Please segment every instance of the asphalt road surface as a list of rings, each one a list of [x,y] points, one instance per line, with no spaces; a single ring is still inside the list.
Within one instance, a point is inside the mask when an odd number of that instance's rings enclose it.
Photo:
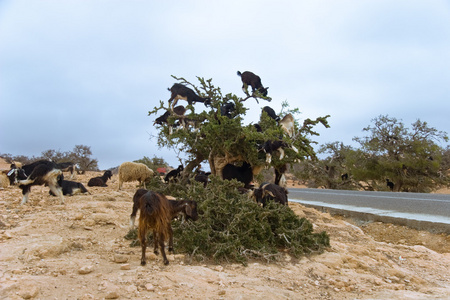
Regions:
[[[408,193],[384,192],[354,191],[317,189],[289,188],[289,201],[293,201],[316,207],[331,208],[344,211],[350,211],[407,219],[446,224],[450,224],[450,195],[442,194]]]

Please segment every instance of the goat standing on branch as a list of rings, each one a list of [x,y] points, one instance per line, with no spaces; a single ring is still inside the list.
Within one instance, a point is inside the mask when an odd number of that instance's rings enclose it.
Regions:
[[[256,89],[262,96],[267,97],[268,87],[264,88],[261,82],[261,80],[259,76],[249,71],[246,71],[242,73],[239,71],[237,71],[237,75],[240,76],[243,83],[242,89],[247,96],[249,96],[248,89],[249,84],[252,88],[252,93],[254,93]]]
[[[187,101],[189,105],[191,105],[196,102],[200,102],[205,104],[205,106],[210,106],[211,102],[210,98],[204,98],[199,96],[191,89],[182,84],[176,83],[172,86],[173,87],[167,89],[171,92],[171,96],[168,101],[170,106],[172,101],[174,101],[171,106],[172,111],[179,99],[185,100]]]

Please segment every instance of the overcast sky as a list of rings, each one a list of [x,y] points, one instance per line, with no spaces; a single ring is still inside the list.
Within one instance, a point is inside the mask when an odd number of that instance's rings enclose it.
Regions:
[[[259,75],[264,86],[269,86],[270,106],[279,112],[283,101],[287,100],[292,108],[298,107],[302,113],[299,119],[330,115],[330,129],[317,128],[321,135],[314,139],[321,144],[338,141],[353,145],[352,137],[366,135],[362,130],[378,115],[387,115],[400,119],[408,126],[418,118],[441,131],[450,132],[450,1],[379,0],[367,1],[316,0],[306,1],[229,1],[41,1],[1,0],[0,5],[0,152],[16,155],[38,156],[45,150],[71,151],[77,145],[89,145],[102,170],[125,162],[153,156],[161,157],[174,166],[178,165],[176,154],[166,149],[158,149],[155,137],[157,132],[153,125],[154,115],[148,117],[148,111],[171,96],[167,89],[175,82],[171,74],[197,83],[196,76],[213,79],[213,84],[220,87],[223,94],[232,93],[243,96],[240,79],[235,72],[249,70]],[[245,121],[249,123],[259,120],[260,109],[269,103],[248,100],[247,104],[251,109]]]

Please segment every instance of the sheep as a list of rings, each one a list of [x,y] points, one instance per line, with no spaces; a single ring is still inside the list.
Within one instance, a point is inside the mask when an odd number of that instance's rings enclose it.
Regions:
[[[64,205],[64,197],[61,188],[63,178],[62,171],[56,167],[56,163],[46,160],[41,160],[22,166],[22,168],[17,168],[15,164],[12,164],[10,170],[7,175],[9,178],[11,185],[18,185],[22,190],[23,197],[22,200],[21,205],[27,203],[29,194],[33,185],[48,185],[51,191],[60,198],[60,203]]]
[[[78,193],[88,193],[90,194],[88,190],[86,189],[82,183],[78,182],[70,181],[66,180],[62,180],[61,184],[62,188],[63,195],[69,195],[71,196]],[[55,196],[56,196],[50,189],[49,193],[50,195]]]
[[[88,186],[90,187],[97,186],[103,187],[107,187],[106,183],[108,179],[109,179],[112,177],[112,173],[110,170],[106,170],[103,175],[98,177],[91,178],[88,182]]]
[[[280,121],[280,118],[271,107],[267,106],[265,106],[264,108],[263,106],[262,112],[265,112],[266,114],[277,122]]]
[[[395,184],[391,181],[389,180],[391,179],[386,179],[386,184],[388,188],[392,191],[394,190],[394,188]]]
[[[211,102],[210,98],[204,98],[199,96],[191,89],[182,84],[176,83],[172,86],[173,87],[167,89],[171,92],[171,96],[168,101],[170,106],[172,101],[174,101],[172,105],[171,106],[173,111],[173,108],[177,103],[179,99],[182,99],[187,101],[189,105],[191,105],[196,102],[200,102],[205,104],[205,106],[211,106]]]
[[[267,92],[268,88],[264,88],[261,82],[261,81],[260,77],[253,73],[248,71],[246,71],[242,73],[239,71],[237,71],[237,75],[240,76],[243,83],[242,89],[247,96],[249,96],[248,91],[249,84],[252,88],[252,93],[256,92],[255,91],[256,89],[260,93],[265,97],[267,96]]]
[[[150,179],[154,176],[154,171],[152,170],[146,165],[142,163],[124,162],[119,167],[118,175],[119,175],[119,189],[120,191],[124,182],[139,181],[139,185],[144,185],[144,188],[146,188],[146,181]]]
[[[291,113],[290,113],[285,116],[279,121],[279,124],[281,128],[288,136],[292,138],[294,136],[295,122],[295,121]]]
[[[197,203],[191,200],[169,200],[163,195],[152,191],[148,191],[144,189],[138,189],[135,193],[133,199],[133,208],[130,217],[130,226],[133,230],[137,211],[140,210],[140,216],[138,228],[138,234],[142,249],[141,265],[145,265],[146,237],[148,228],[153,228],[154,249],[154,253],[158,254],[157,246],[159,244],[163,259],[165,265],[169,264],[165,252],[164,243],[167,238],[169,239],[169,252],[173,252],[173,232],[170,221],[182,213],[186,219],[198,220]]]
[[[174,182],[181,176],[181,173],[184,169],[183,165],[179,165],[177,169],[174,169],[167,173],[164,179],[165,183]]]
[[[251,192],[249,196],[253,198],[257,203],[261,203],[265,207],[268,201],[273,200],[283,205],[288,205],[288,199],[287,197],[288,191],[284,188],[272,183],[262,183],[259,188]]]
[[[243,183],[245,188],[250,188],[253,186],[249,183],[251,183],[253,179],[253,171],[251,165],[247,162],[243,162],[242,166],[236,166],[232,164],[228,164],[223,168],[222,173],[222,179],[226,180],[230,180],[235,179]]]

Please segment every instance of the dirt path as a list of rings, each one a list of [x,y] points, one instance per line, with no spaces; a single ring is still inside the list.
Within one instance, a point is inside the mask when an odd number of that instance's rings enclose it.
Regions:
[[[314,255],[297,260],[286,255],[284,261],[277,263],[250,262],[246,267],[239,264],[217,264],[192,262],[182,254],[170,255],[170,265],[164,266],[160,258],[147,251],[149,261],[146,267],[140,267],[140,248],[130,248],[129,242],[123,238],[128,231],[128,219],[131,212],[131,200],[135,189],[133,183],[126,184],[123,191],[117,192],[117,179],[115,175],[107,188],[90,188],[91,195],[79,195],[66,198],[66,204],[61,206],[56,198],[48,196],[48,188],[33,187],[29,204],[20,207],[21,191],[17,188],[9,187],[0,191],[0,299],[177,299],[181,298],[204,299],[450,299],[450,236],[432,234],[389,224],[369,223],[357,226],[351,221],[333,217],[293,202],[289,206],[299,215],[309,218],[317,231],[325,230],[330,234],[331,248],[321,255]],[[78,176],[77,180],[85,184],[95,174],[91,173],[84,176]]]

